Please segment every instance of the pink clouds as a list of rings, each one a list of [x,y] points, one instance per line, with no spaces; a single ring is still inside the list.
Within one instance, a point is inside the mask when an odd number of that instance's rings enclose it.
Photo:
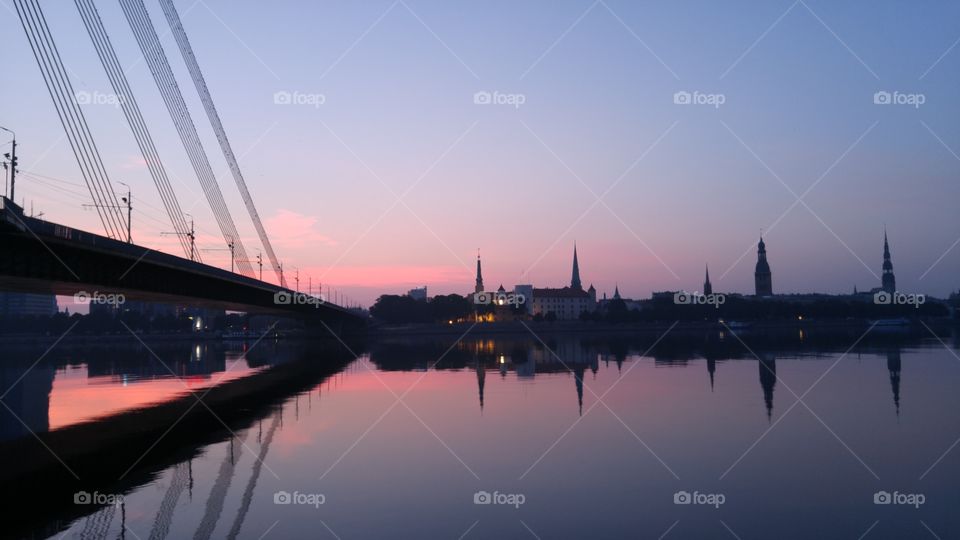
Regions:
[[[137,155],[138,156],[128,156],[126,160],[119,165],[120,168],[125,170],[138,169],[142,169],[147,167],[147,163],[145,159],[141,156]]]
[[[279,250],[295,250],[322,245],[333,246],[337,245],[337,241],[315,229],[318,218],[304,215],[287,209],[279,209],[277,214],[265,220],[265,227],[272,242]]]

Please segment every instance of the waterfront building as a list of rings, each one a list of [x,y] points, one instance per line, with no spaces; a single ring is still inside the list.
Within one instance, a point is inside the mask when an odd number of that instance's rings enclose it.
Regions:
[[[424,287],[410,289],[407,293],[407,296],[415,300],[420,301],[427,302],[427,286],[422,286]]]
[[[569,286],[561,288],[533,288],[532,297],[529,301],[529,313],[534,316],[539,315],[546,316],[551,313],[559,320],[578,320],[582,312],[594,312],[597,304],[595,288],[591,285],[588,290],[583,291],[580,274],[577,250],[575,245],[574,248],[571,282]]]
[[[55,295],[49,294],[39,294],[12,292],[0,292],[0,315],[7,317],[20,316],[50,316],[58,312],[58,308]]]

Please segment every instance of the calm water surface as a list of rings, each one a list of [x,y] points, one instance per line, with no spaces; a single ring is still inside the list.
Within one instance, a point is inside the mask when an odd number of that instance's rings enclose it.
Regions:
[[[845,355],[858,336],[817,347],[772,347],[727,335],[706,345],[659,345],[648,353],[649,341],[614,338],[477,338],[373,342],[342,371],[258,417],[217,443],[198,447],[190,457],[157,472],[151,480],[122,493],[124,502],[60,524],[56,538],[625,538],[960,538],[960,450],[952,452],[960,436],[960,366],[955,339],[865,340]],[[173,396],[185,387],[241,375],[302,354],[322,362],[323,352],[310,344],[260,343],[246,356],[243,349],[195,344],[162,352],[181,376],[174,379],[139,349],[114,347],[109,363],[94,351],[68,347],[42,362],[15,386],[38,394],[28,399],[14,390],[3,401],[40,431]],[[4,438],[18,436],[17,422],[3,416]],[[9,387],[25,368],[5,367],[4,384]]]

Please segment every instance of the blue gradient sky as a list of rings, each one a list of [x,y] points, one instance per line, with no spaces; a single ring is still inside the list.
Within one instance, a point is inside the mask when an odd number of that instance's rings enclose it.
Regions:
[[[796,2],[447,2],[241,2],[180,0],[176,3],[250,187],[285,266],[339,288],[361,302],[426,283],[433,294],[471,291],[476,248],[481,248],[488,288],[525,282],[554,287],[568,282],[573,241],[579,246],[583,281],[610,293],[617,282],[625,296],[646,297],[652,290],[698,289],[707,262],[717,291],[752,292],[756,236],[764,228],[776,292],[842,292],[879,286],[883,225],[888,227],[899,289],[943,296],[960,286],[960,213],[960,124],[956,89],[960,80],[960,6],[954,2]],[[22,169],[82,185],[82,180],[9,0],[0,0],[7,65],[0,91],[0,124],[18,132]],[[96,2],[184,207],[193,207],[204,247],[218,247],[217,227],[117,2]],[[129,182],[141,204],[134,222],[135,241],[173,251],[158,197],[119,109],[105,104],[83,107],[113,180]],[[156,0],[146,1],[233,214],[251,255],[259,249],[254,231]],[[72,3],[42,2],[77,91],[110,93],[110,86]],[[52,220],[100,232],[96,215],[79,209],[86,188],[22,176],[17,196]],[[923,106],[874,105],[873,96],[879,90],[924,94]],[[672,96],[678,91],[724,94],[723,106],[675,105]],[[479,91],[524,94],[523,106],[476,105],[472,96]],[[324,94],[320,107],[274,104],[275,91]],[[229,265],[225,252],[206,252],[207,262]]]

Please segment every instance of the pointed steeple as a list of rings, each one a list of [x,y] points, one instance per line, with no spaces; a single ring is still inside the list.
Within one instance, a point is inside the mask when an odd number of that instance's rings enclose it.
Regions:
[[[615,285],[615,289],[613,299],[617,300],[621,298],[618,287],[618,285]]]
[[[582,290],[578,260],[576,245],[576,242],[574,246],[571,288],[577,290]]]
[[[477,259],[476,274],[475,293],[479,293],[483,292],[484,288],[481,269],[481,263],[479,249],[478,247]]]
[[[891,294],[896,292],[895,276],[893,272],[893,268],[892,264],[886,229],[884,227],[884,247],[882,271],[882,289]]]
[[[710,281],[708,265],[706,265],[705,280],[703,286],[703,295],[712,295],[712,285]]]

